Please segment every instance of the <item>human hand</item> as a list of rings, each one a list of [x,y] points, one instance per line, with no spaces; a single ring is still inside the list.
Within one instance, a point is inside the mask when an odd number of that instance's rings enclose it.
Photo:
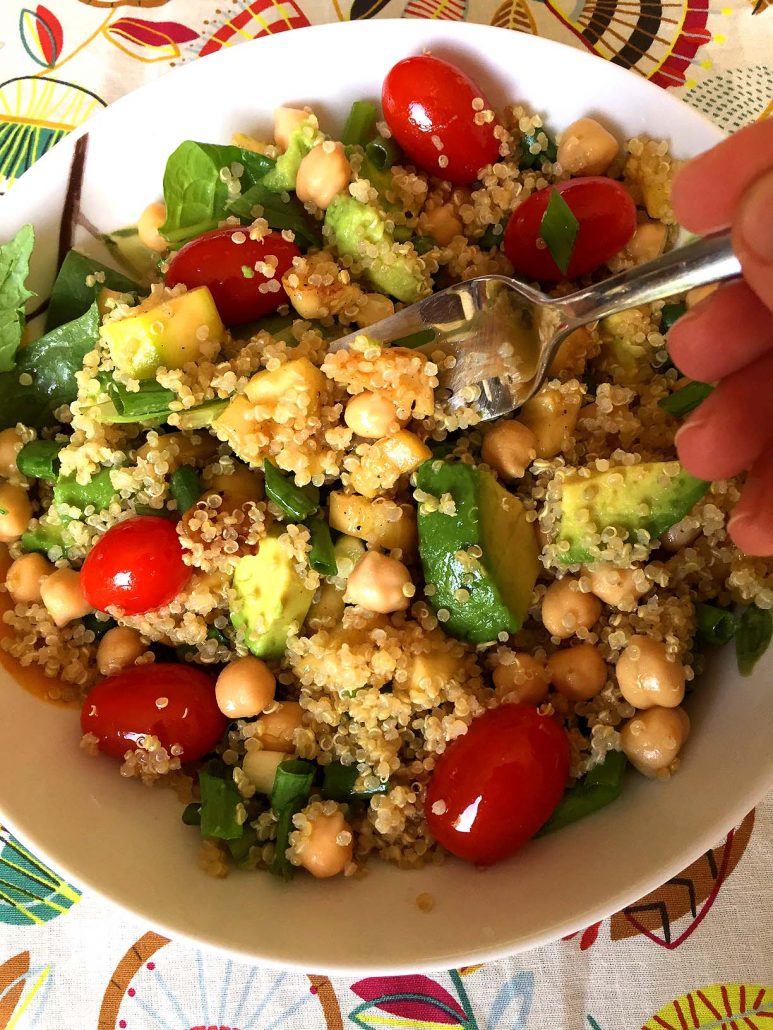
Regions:
[[[728,532],[736,545],[750,555],[773,555],[773,118],[744,129],[687,164],[675,178],[671,200],[679,223],[701,236],[732,226],[733,247],[743,269],[744,281],[725,285],[684,315],[670,331],[668,343],[673,362],[686,376],[705,382],[718,382],[715,390],[684,423],[675,437],[679,459],[689,472],[706,479],[724,479],[748,469],[743,493],[728,522]]]

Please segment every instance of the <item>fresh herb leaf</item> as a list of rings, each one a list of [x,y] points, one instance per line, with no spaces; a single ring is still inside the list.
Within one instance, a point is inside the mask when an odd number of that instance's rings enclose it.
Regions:
[[[310,542],[309,561],[310,567],[325,577],[337,576],[337,563],[328,523],[320,517],[315,517],[308,520],[306,524],[310,534]]]
[[[291,759],[280,764],[277,769],[271,796],[271,806],[278,818],[274,859],[269,869],[272,873],[286,880],[292,877],[294,870],[286,855],[290,833],[293,827],[293,816],[303,808],[310,794],[317,766],[303,760]]]
[[[757,662],[767,650],[773,636],[773,613],[769,610],[764,610],[752,605],[745,608],[741,613],[738,630],[735,637],[737,662],[739,671],[744,676],[750,675]]]
[[[319,507],[319,492],[317,488],[310,485],[302,487],[298,487],[291,476],[286,475],[266,459],[264,463],[265,490],[268,497],[284,511],[290,517],[301,521],[316,513]]]
[[[376,105],[369,101],[360,100],[353,103],[341,136],[341,142],[346,146],[360,145],[364,147],[373,134],[377,115]]]
[[[20,345],[25,324],[25,303],[34,294],[26,288],[25,284],[29,271],[29,263],[34,243],[34,231],[31,225],[24,225],[9,242],[0,247],[0,372],[13,369],[17,351]]]
[[[210,624],[207,629],[206,637],[209,639],[214,639],[222,646],[230,646],[229,638],[225,634],[225,633],[216,626],[212,624]]]
[[[697,603],[695,606],[697,629],[698,636],[707,643],[715,645],[723,645],[729,642],[736,634],[739,626],[739,618],[733,611],[706,603]]]
[[[183,809],[181,817],[182,822],[186,825],[199,827],[201,824],[201,804],[196,802],[192,802]]]
[[[519,168],[528,169],[533,167],[539,162],[546,160],[552,163],[556,161],[557,155],[557,147],[555,141],[546,132],[547,144],[544,150],[540,150],[536,153],[532,153],[531,146],[540,145],[537,136],[544,133],[544,129],[539,129],[535,132],[524,134],[521,140],[521,152],[519,160]]]
[[[85,356],[96,347],[98,339],[99,319],[96,302],[82,316],[57,328],[21,350],[14,371],[0,373],[0,429],[14,426],[19,422],[38,429],[55,424],[54,411],[62,405],[71,403],[77,397],[77,384],[75,376],[82,368]],[[28,373],[34,381],[29,385],[22,385],[19,380],[21,373]]]
[[[237,806],[242,803],[242,798],[234,782],[215,775],[205,767],[199,770],[198,774],[201,797],[200,827],[202,836],[230,840],[242,837],[244,827],[237,819]]]
[[[569,267],[579,227],[579,222],[555,186],[551,191],[549,201],[540,225],[540,238],[545,242],[552,257],[561,272],[566,275]]]
[[[52,481],[57,479],[59,463],[58,454],[65,444],[42,440],[36,440],[25,444],[17,454],[16,463],[20,472],[27,477]]]
[[[118,623],[111,618],[102,620],[98,618],[95,613],[90,613],[83,617],[83,621],[84,627],[92,632],[98,641],[104,634],[110,630],[117,627]]]
[[[167,216],[159,231],[174,245],[179,245],[217,226],[229,213],[228,203],[232,198],[227,184],[221,176],[221,171],[236,164],[242,166],[243,172],[240,177],[241,191],[245,192],[275,166],[273,160],[264,156],[235,146],[201,143],[189,140],[182,143],[169,157],[164,173],[163,190]]]
[[[103,287],[122,293],[136,295],[140,290],[139,285],[120,273],[77,251],[72,250],[66,255],[53,286],[46,318],[46,332],[75,319],[87,311]],[[87,278],[101,272],[104,276],[103,282],[95,281],[92,286],[87,285]]]
[[[345,765],[338,761],[334,761],[323,767],[323,780],[321,792],[323,798],[340,802],[346,802],[358,799],[369,798],[377,794],[384,794],[388,789],[388,783],[382,782],[377,789],[369,791],[355,791],[355,785],[359,775],[359,771],[356,765]]]
[[[592,768],[579,783],[566,792],[549,819],[539,832],[539,836],[550,833],[605,807],[618,798],[622,790],[623,777],[627,762],[625,755],[621,752],[609,751],[603,763]]]
[[[106,510],[119,495],[111,481],[111,469],[103,468],[86,484],[78,483],[74,474],[59,477],[54,487],[54,502],[58,510],[62,506],[78,508],[82,511],[92,505],[97,512]]]
[[[262,216],[273,230],[292,230],[295,236],[295,242],[303,249],[322,246],[321,232],[318,227],[308,215],[303,206],[294,196],[272,192],[259,182],[254,184],[236,198],[228,202],[227,213],[236,215],[246,223],[254,220],[253,209],[259,206],[262,210]],[[287,199],[283,201],[282,196],[286,195]]]
[[[700,405],[713,391],[714,386],[694,381],[658,401],[658,405],[674,417],[682,417],[688,414]]]
[[[661,311],[661,332],[666,335],[676,322],[686,311],[686,304],[680,301],[665,304]]]
[[[482,249],[491,249],[495,247],[501,247],[504,236],[504,231],[507,220],[488,226],[483,234],[477,242]]]
[[[203,489],[200,478],[193,467],[189,465],[183,465],[172,473],[170,480],[170,492],[177,504],[177,511],[181,515],[194,505],[202,495]]]

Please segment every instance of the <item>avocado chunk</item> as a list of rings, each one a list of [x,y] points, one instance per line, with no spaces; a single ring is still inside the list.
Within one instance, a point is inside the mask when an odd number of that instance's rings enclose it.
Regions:
[[[430,511],[430,505],[420,503],[418,517],[419,549],[426,582],[435,588],[427,598],[436,611],[446,610],[450,617],[441,624],[446,632],[474,643],[495,641],[501,632],[514,633],[520,628],[526,615],[539,567],[537,542],[532,526],[526,519],[526,511],[519,500],[500,486],[491,474],[468,464],[430,460],[417,469],[417,488],[445,501],[437,510]],[[448,496],[453,502],[454,514],[445,514],[442,509],[449,509]]]
[[[213,343],[219,343],[224,333],[224,327],[208,287],[199,287],[137,314],[105,324],[100,331],[108,345],[111,357],[117,369],[139,380],[153,378],[158,368],[176,369],[200,358],[203,344],[210,350]]]
[[[235,596],[232,602],[231,619],[233,625],[251,652],[258,657],[268,659],[280,659],[284,654],[290,630],[297,631],[304,622],[314,595],[314,590],[306,587],[295,566],[294,561],[277,536],[273,535],[265,538],[260,544],[257,554],[243,556],[237,564],[232,583]]]
[[[112,484],[110,468],[103,468],[86,484],[78,483],[75,474],[64,476],[59,476],[54,487],[54,503],[61,517],[62,513],[61,509],[76,508],[83,511],[91,505],[96,512],[106,510],[114,500],[118,499],[119,494]]]
[[[646,543],[641,534],[646,532],[653,541],[687,514],[708,489],[709,483],[690,475],[676,461],[644,463],[592,472],[589,476],[571,475],[563,480],[560,521],[557,536],[558,543],[566,542],[570,546],[558,555],[564,563],[582,563],[600,560],[601,534],[605,528],[613,528],[626,539]]]
[[[361,202],[346,194],[339,194],[326,210],[325,225],[332,236],[339,255],[349,257],[363,266],[365,274],[375,288],[406,303],[412,303],[430,291],[429,278],[423,262],[410,243],[397,244],[391,231],[387,229],[385,216],[375,207]],[[364,245],[375,245],[376,255],[366,254]]]
[[[291,133],[286,150],[277,159],[275,165],[260,181],[265,188],[276,193],[294,190],[298,172],[301,162],[314,146],[324,141],[324,135],[319,131],[318,122],[314,115],[309,115],[309,118],[299,124]]]

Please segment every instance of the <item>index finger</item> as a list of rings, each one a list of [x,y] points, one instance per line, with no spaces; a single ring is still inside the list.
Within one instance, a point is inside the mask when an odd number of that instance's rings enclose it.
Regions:
[[[773,167],[773,119],[767,119],[740,130],[710,150],[687,163],[675,177],[672,189],[672,205],[678,221],[690,231],[704,235],[731,225],[734,212],[745,190],[761,175]]]

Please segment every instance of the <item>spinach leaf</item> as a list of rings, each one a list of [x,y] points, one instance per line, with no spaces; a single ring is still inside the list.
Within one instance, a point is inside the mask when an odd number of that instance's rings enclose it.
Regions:
[[[233,781],[215,775],[207,768],[201,768],[198,776],[201,796],[200,825],[202,836],[231,840],[240,838],[244,831],[243,824],[238,821],[237,808],[242,802],[241,796]]]
[[[19,422],[38,429],[55,424],[54,411],[62,405],[71,403],[77,396],[76,374],[82,367],[85,356],[98,345],[99,319],[96,302],[85,313],[75,320],[58,327],[23,349],[20,353],[14,370],[0,373],[0,429],[14,426]],[[31,384],[22,385],[19,378],[25,372],[33,378]]]
[[[231,198],[227,184],[220,172],[236,163],[244,168],[240,180],[242,193],[248,190],[274,166],[273,160],[264,156],[235,146],[201,143],[189,140],[182,143],[169,157],[164,173],[163,188],[167,217],[159,231],[174,245],[179,245],[213,228],[229,213],[228,203]]]
[[[19,230],[14,238],[0,248],[0,372],[13,369],[16,353],[20,345],[25,322],[24,307],[26,300],[35,295],[25,287],[25,282],[29,272],[29,262],[34,242],[34,231],[31,225],[25,225]]]
[[[71,249],[65,258],[53,286],[46,319],[46,332],[82,315],[92,304],[103,286],[118,292],[135,294],[139,292],[139,285],[120,273],[81,253]],[[86,278],[97,273],[104,273],[104,282],[95,282],[92,286],[87,285]]]
[[[258,205],[263,209],[262,214],[272,229],[281,230],[289,229],[295,233],[295,241],[303,250],[313,246],[321,248],[322,242],[320,230],[306,212],[302,204],[293,196],[287,195],[287,200],[282,199],[283,194],[274,193],[258,182],[253,185],[228,204],[228,212],[236,215],[246,222],[253,221],[252,209]]]
[[[539,832],[539,836],[552,832],[595,812],[617,799],[622,791],[623,776],[627,763],[626,756],[621,752],[609,751],[603,762],[593,768],[573,787],[566,792],[551,816]]]
[[[729,642],[734,637],[738,630],[740,620],[735,613],[728,609],[711,604],[697,602],[695,606],[697,630],[697,635],[706,642],[713,645],[723,645]]]
[[[739,626],[735,637],[737,661],[739,672],[745,676],[750,675],[756,663],[765,653],[773,637],[773,614],[770,610],[766,610],[750,605],[743,610],[740,616]]]

